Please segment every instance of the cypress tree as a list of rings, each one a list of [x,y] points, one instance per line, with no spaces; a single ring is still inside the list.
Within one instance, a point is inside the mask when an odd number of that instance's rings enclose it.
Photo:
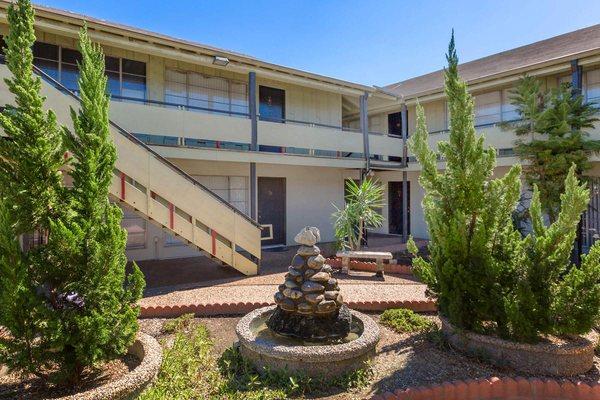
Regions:
[[[541,82],[536,78],[526,75],[520,79],[510,99],[520,117],[519,121],[506,124],[505,128],[513,129],[520,138],[516,142],[516,151],[520,158],[529,163],[524,170],[525,179],[529,186],[537,185],[541,194],[540,199],[544,213],[549,217],[550,221],[555,221],[560,207],[560,197],[565,188],[564,183],[570,166],[575,163],[577,176],[581,179],[584,173],[591,168],[590,157],[592,153],[600,151],[600,141],[590,139],[586,129],[593,129],[598,110],[593,103],[586,103],[582,95],[574,91],[569,84],[562,84],[553,89],[543,91]]]
[[[491,179],[495,163],[495,150],[484,146],[484,138],[476,135],[473,117],[473,100],[458,73],[458,59],[452,34],[447,56],[448,66],[445,71],[445,86],[450,116],[450,141],[438,143],[438,150],[446,164],[443,172],[438,171],[437,154],[428,147],[428,135],[422,106],[417,105],[417,130],[408,144],[422,166],[420,181],[425,190],[423,207],[430,236],[430,260],[415,256],[414,263],[416,272],[427,285],[429,293],[438,299],[439,312],[460,328],[481,333],[491,333],[519,341],[536,341],[540,334],[581,334],[590,329],[600,314],[600,244],[595,245],[580,267],[569,264],[569,258],[579,217],[587,205],[589,192],[576,178],[574,166],[569,169],[556,222],[547,227],[543,225],[539,190],[535,187],[530,212],[534,221],[534,233],[523,238],[513,224],[512,215],[520,196],[520,165],[515,165],[501,178]],[[408,249],[416,255],[416,247],[411,238]]]
[[[10,9],[11,34],[8,39],[7,58],[16,83],[8,86],[16,96],[16,106],[7,108],[0,121],[9,128],[9,140],[3,144],[3,149],[28,145],[28,153],[16,148],[11,158],[4,158],[5,164],[18,171],[45,167],[49,172],[40,173],[38,179],[48,176],[47,192],[36,190],[37,186],[3,190],[0,205],[0,304],[1,310],[0,322],[11,334],[0,342],[0,361],[17,370],[32,373],[55,382],[76,384],[84,370],[124,354],[136,335],[138,310],[136,303],[141,296],[144,283],[140,270],[134,264],[132,274],[126,274],[126,232],[120,226],[122,211],[109,201],[108,195],[117,153],[110,136],[108,114],[109,101],[106,91],[107,80],[104,74],[104,57],[99,47],[91,43],[84,28],[80,35],[80,48],[82,55],[79,84],[82,101],[79,110],[71,110],[74,133],[56,126],[54,113],[40,111],[44,100],[39,96],[40,80],[32,73],[33,11],[28,1],[22,0]],[[47,239],[42,245],[27,252],[21,251],[17,237],[32,230],[44,230]],[[63,152],[66,147],[72,154],[66,165],[73,182],[72,187],[65,187],[59,169],[65,163]],[[27,202],[31,214],[12,212],[20,207],[20,201]],[[11,179],[8,167],[0,170],[2,181]],[[17,56],[30,62],[20,63]]]
[[[117,153],[110,135],[109,122],[109,102],[104,54],[99,46],[91,43],[86,28],[82,28],[78,41],[83,60],[79,65],[79,91],[82,105],[78,111],[71,109],[74,131],[74,135],[65,135],[67,146],[72,154],[71,170],[72,184],[67,197],[71,212],[68,218],[59,219],[52,227],[53,233],[49,245],[60,256],[60,269],[68,272],[66,288],[73,304],[61,315],[60,328],[64,333],[60,346],[63,350],[62,370],[71,381],[76,381],[84,368],[116,357],[125,353],[132,342],[138,329],[137,318],[139,311],[135,304],[141,297],[144,284],[142,273],[134,262],[132,273],[127,275],[125,250],[127,237],[126,232],[121,226],[122,212],[118,206],[109,202],[109,188],[114,175],[114,169]]]
[[[10,4],[7,14],[10,30],[6,40],[5,56],[7,65],[13,76],[4,80],[14,97],[14,104],[8,104],[0,116],[0,125],[7,137],[0,139],[0,250],[0,323],[10,334],[10,340],[0,335],[0,363],[15,369],[40,375],[42,370],[51,366],[53,357],[51,353],[51,333],[46,334],[47,322],[55,318],[44,294],[52,279],[53,270],[46,244],[52,221],[65,215],[63,178],[61,172],[64,162],[63,127],[59,126],[54,113],[43,109],[44,99],[40,94],[41,80],[32,72],[33,56],[31,49],[35,40],[33,25],[34,17],[32,6],[28,0],[20,0],[15,4]],[[36,247],[23,252],[18,238],[34,233],[38,234],[42,239]]]

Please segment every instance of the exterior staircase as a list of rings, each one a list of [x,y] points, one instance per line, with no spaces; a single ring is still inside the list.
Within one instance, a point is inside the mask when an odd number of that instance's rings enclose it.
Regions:
[[[196,181],[190,176],[116,124],[111,121],[111,134],[119,155],[115,167],[115,174],[110,191],[115,201],[128,205],[144,218],[184,241],[193,248],[203,251],[214,259],[231,266],[246,275],[254,275],[258,273],[261,255],[261,230],[260,225]],[[42,77],[42,95],[46,97],[45,105],[56,113],[58,122],[72,129],[69,107],[78,108],[80,98],[45,73],[36,69],[36,73]],[[0,67],[0,104],[12,103],[14,97],[3,80],[12,75],[2,60]]]

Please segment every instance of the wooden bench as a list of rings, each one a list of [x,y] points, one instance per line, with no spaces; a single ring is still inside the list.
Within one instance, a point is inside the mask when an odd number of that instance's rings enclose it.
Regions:
[[[391,260],[393,255],[389,252],[382,252],[360,251],[345,251],[341,252],[337,252],[336,256],[342,259],[342,273],[348,274],[350,267],[350,259],[375,259],[377,267],[376,276],[384,278],[384,269],[383,260]]]

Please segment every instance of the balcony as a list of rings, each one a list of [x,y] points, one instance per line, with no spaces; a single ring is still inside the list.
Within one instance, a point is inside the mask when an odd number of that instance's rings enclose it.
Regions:
[[[362,133],[355,130],[312,122],[292,120],[257,120],[259,151],[250,151],[251,135],[251,117],[245,113],[185,106],[155,101],[113,98],[111,105],[111,118],[149,145],[157,146],[157,150],[164,156],[174,158],[206,159],[224,161],[323,166],[345,168],[364,168],[364,149]],[[371,158],[377,159],[382,168],[396,169],[401,167],[401,163],[394,161],[387,161],[389,157],[398,157],[402,155],[402,140],[397,137],[371,133],[369,137]]]

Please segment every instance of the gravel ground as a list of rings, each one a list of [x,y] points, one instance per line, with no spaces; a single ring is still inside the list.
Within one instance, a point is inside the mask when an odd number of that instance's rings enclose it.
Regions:
[[[381,339],[377,347],[377,354],[373,364],[374,377],[370,385],[362,390],[351,393],[331,393],[324,397],[311,397],[330,400],[360,399],[384,392],[410,387],[441,383],[447,381],[509,376],[518,376],[511,371],[495,368],[471,358],[465,357],[448,348],[434,344],[422,334],[400,334],[381,326]],[[214,351],[217,356],[236,341],[235,326],[240,317],[213,317],[196,319],[205,324],[213,336],[215,343]],[[165,319],[141,319],[141,329],[154,336],[160,335],[160,330]],[[597,356],[593,369],[585,375],[573,378],[574,381],[581,381],[589,383],[600,382],[600,360]],[[370,314],[374,319],[379,320],[379,314]],[[438,322],[437,317],[429,317]]]
[[[90,370],[85,373],[80,384],[72,391],[68,391],[57,387],[47,387],[42,379],[32,376],[23,378],[16,373],[13,373],[0,377],[0,399],[38,400],[55,398],[89,390],[105,384],[116,379],[129,372],[139,365],[139,360],[133,356],[128,355],[124,357],[107,363],[97,370]]]

